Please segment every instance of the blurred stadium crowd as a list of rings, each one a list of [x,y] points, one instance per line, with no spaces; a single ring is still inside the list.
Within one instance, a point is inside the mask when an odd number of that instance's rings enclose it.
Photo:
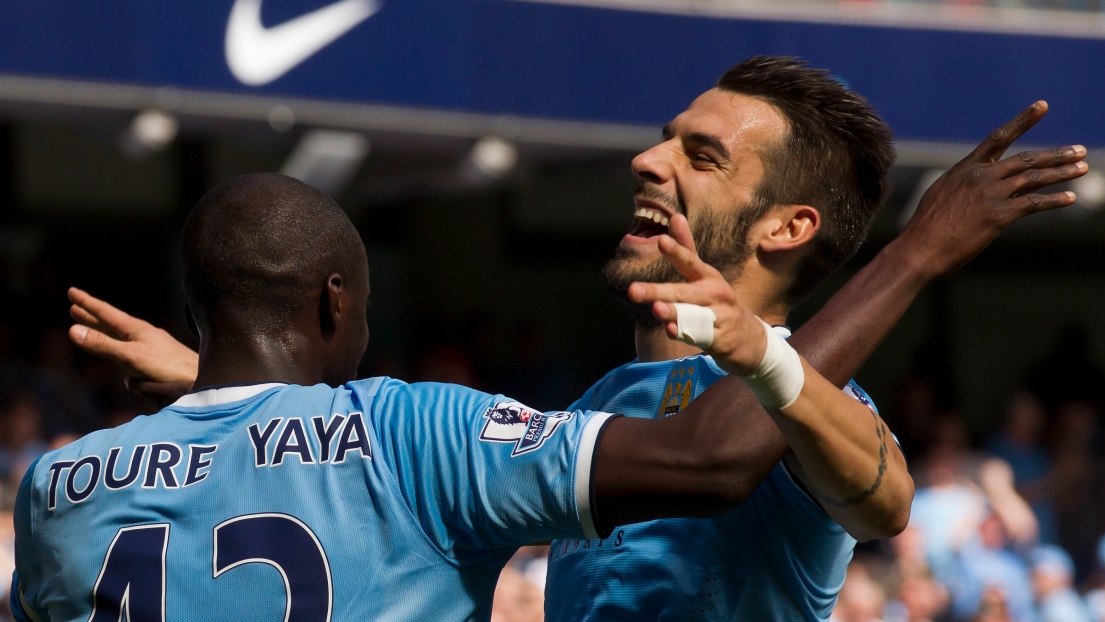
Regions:
[[[921,374],[903,379],[891,400],[881,399],[880,407],[906,452],[918,488],[909,529],[896,539],[859,546],[833,619],[839,622],[974,621],[1105,622],[1105,467],[1103,405],[1094,391],[1105,379],[1084,348],[1085,338],[1073,327],[1048,360],[1041,361],[1022,381],[990,428],[971,431],[935,378]],[[61,285],[51,281],[46,270],[28,289],[0,292],[0,298],[11,302],[0,319],[0,576],[9,577],[13,566],[12,506],[20,477],[36,457],[93,429],[118,425],[154,408],[126,392],[118,368],[80,352],[68,342]],[[408,360],[378,354],[367,362],[365,372],[413,379],[455,382],[498,390],[542,407],[563,406],[583,390],[581,374],[547,354],[539,326],[519,326],[514,333],[490,324],[484,332],[515,341],[517,356],[509,367],[496,367],[481,356],[479,339],[452,346],[432,345]],[[542,619],[546,548],[524,548],[503,573],[496,594],[493,622],[538,622]],[[7,620],[7,580],[0,583],[0,620]]]
[[[904,381],[894,403],[882,406],[910,460],[917,489],[909,528],[898,538],[857,549],[834,618],[840,622],[917,622],[926,620],[1075,622],[1105,620],[1105,539],[1101,403],[1091,387],[1101,386],[1102,374],[1084,353],[1082,331],[1071,327],[1049,360],[1042,361],[1023,379],[1022,388],[1010,395],[994,426],[973,438],[963,420],[950,408],[941,408],[932,382],[918,377]]]

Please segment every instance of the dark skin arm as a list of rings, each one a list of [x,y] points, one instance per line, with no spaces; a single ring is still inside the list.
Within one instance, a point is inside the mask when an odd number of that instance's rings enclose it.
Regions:
[[[1037,194],[1038,189],[1084,175],[1085,149],[1072,147],[1018,154],[1000,161],[1005,149],[1046,114],[1046,104],[1039,102],[999,129],[930,187],[906,229],[788,341],[828,381],[841,388],[859,369],[925,285],[955,271],[983,249],[1011,223],[1032,213],[1070,205],[1075,199],[1072,193]],[[787,452],[788,444],[781,432],[738,377],[723,378],[676,416],[661,420],[618,418],[609,425],[597,451],[594,488],[600,530],[609,530],[618,525],[673,516],[703,516],[721,512],[744,500]],[[162,404],[169,403],[191,388],[196,372],[196,354],[152,325],[132,317],[77,289],[69,290],[75,324],[69,334],[78,347],[119,362],[128,373],[128,387]],[[908,507],[885,519],[885,536],[902,530]],[[872,472],[868,486],[840,499],[841,503],[859,502],[878,481],[878,473]]]
[[[1064,147],[1047,151],[1022,153],[1000,160],[1007,148],[1046,114],[1047,105],[1039,101],[993,133],[967,157],[949,170],[926,192],[915,215],[901,234],[839,291],[817,315],[793,335],[788,342],[826,379],[841,388],[849,381],[898,321],[924,286],[955,271],[985,248],[1011,223],[1030,214],[1073,204],[1072,193],[1037,194],[1037,190],[1085,174],[1084,147]],[[597,452],[594,487],[598,526],[603,533],[618,525],[673,516],[704,516],[719,513],[743,501],[787,453],[789,446],[776,424],[738,377],[726,377],[713,385],[679,414],[663,420],[620,418],[610,423]],[[884,532],[871,537],[892,535],[902,530],[908,518],[908,506],[886,517]],[[838,502],[861,502],[869,488]],[[646,290],[636,301],[657,299]],[[878,472],[870,473],[871,484],[877,488]]]

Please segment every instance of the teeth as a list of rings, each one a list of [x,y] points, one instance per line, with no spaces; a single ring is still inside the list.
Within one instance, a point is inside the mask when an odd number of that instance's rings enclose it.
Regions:
[[[635,212],[635,216],[646,220],[650,220],[655,223],[660,224],[666,227],[668,225],[669,219],[661,213],[645,208],[640,208]]]

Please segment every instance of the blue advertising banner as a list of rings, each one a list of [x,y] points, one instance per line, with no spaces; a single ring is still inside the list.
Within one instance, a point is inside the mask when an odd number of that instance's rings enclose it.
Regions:
[[[1053,113],[1034,133],[1032,142],[1077,142],[1105,147],[1105,123],[1097,108],[1105,98],[1105,27],[1100,35],[987,31],[950,28],[739,17],[513,0],[38,0],[4,3],[0,8],[0,74],[299,98],[475,113],[658,127],[673,116],[729,66],[754,54],[793,54],[828,69],[873,101],[902,140],[975,143],[984,133],[1036,99],[1048,99]]]

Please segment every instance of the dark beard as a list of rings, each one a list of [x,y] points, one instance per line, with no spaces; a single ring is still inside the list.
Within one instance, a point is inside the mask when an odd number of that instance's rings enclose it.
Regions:
[[[754,199],[753,204],[729,214],[721,215],[706,206],[701,210],[692,229],[692,233],[699,256],[707,263],[718,269],[729,280],[737,278],[753,250],[747,242],[749,232],[753,224],[763,217],[765,211]],[[641,304],[630,302],[628,296],[628,287],[634,282],[670,283],[686,281],[684,277],[675,270],[665,257],[661,257],[647,265],[638,267],[631,264],[632,253],[619,246],[616,250],[614,258],[605,264],[602,273],[607,288],[629,305],[635,324],[639,328],[650,330],[659,328],[663,324],[653,315],[651,303]]]

